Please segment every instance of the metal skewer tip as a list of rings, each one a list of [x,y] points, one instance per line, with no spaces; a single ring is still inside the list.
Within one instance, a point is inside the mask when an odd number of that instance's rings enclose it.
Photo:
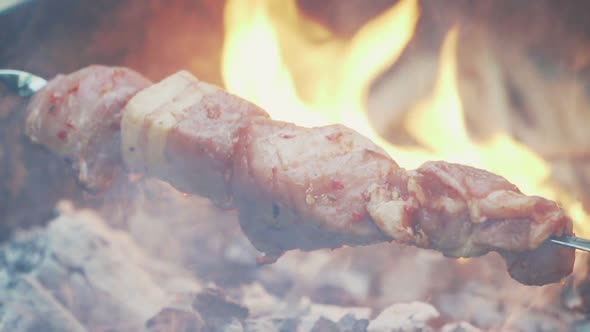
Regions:
[[[47,80],[40,77],[27,72],[17,70],[5,69],[0,69],[0,82],[2,82],[9,88],[15,92],[20,96],[25,97],[29,97],[42,88],[47,84]]]
[[[573,236],[566,235],[559,237],[554,237],[549,239],[549,242],[568,247],[589,252],[590,252],[590,240],[580,238]]]

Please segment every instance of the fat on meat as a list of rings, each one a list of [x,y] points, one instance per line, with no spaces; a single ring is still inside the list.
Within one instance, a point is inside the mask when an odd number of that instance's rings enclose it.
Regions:
[[[238,130],[254,118],[269,118],[268,114],[258,107],[240,98],[230,95],[218,88],[198,80],[188,72],[182,71],[140,92],[128,103],[123,111],[122,128],[122,152],[128,167],[162,178],[182,191],[196,193],[209,198],[220,207],[229,208],[233,206],[230,185],[233,151]]]

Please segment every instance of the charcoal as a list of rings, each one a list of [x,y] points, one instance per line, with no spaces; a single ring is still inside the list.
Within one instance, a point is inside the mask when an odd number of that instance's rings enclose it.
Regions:
[[[243,320],[247,318],[249,313],[248,309],[233,301],[223,294],[220,290],[209,288],[196,295],[193,305],[193,308],[201,314],[207,323],[222,321],[223,322],[230,321],[234,319]]]
[[[537,301],[531,301],[522,295],[531,291],[526,287],[513,284],[510,290],[501,291],[489,284],[471,281],[465,283],[463,288],[441,295],[435,303],[442,314],[452,319],[469,321],[479,328],[486,329],[507,329],[526,332],[559,331],[562,327],[567,326],[564,322],[573,321],[577,315],[571,312],[564,311],[560,305],[556,303],[560,295],[560,288],[549,286],[537,289]]]
[[[339,320],[338,324],[342,332],[362,332],[366,331],[369,324],[369,320],[365,319],[356,319],[352,314],[348,314]]]
[[[209,321],[205,327],[204,331],[209,332],[243,332],[244,328],[242,322],[235,318],[232,318],[228,320],[223,320]]]
[[[311,332],[339,332],[341,331],[337,323],[323,317],[321,317],[321,318],[317,320],[315,324],[311,330]]]
[[[143,254],[127,234],[109,229],[100,218],[90,211],[71,212],[64,209],[64,213],[45,227],[19,234],[0,248],[0,330],[8,332],[31,331],[60,331],[113,330],[120,332],[141,330],[147,320],[151,318],[170,302],[169,297],[175,287],[183,288],[186,292],[200,290],[200,284],[187,276],[180,270]]]
[[[2,282],[0,289],[0,331],[5,332],[85,332],[87,330],[71,313],[52,297],[51,293],[32,278],[24,277],[11,279],[7,282]]]
[[[23,234],[5,245],[0,251],[0,263],[5,273],[12,277],[22,274],[28,273],[35,269],[44,258],[45,254],[47,251],[47,236],[41,232],[36,231],[25,234]]]
[[[203,319],[201,318],[199,314],[193,311],[189,311],[175,308],[163,308],[157,315],[146,322],[146,327],[149,332],[198,332],[203,330],[205,326]]]
[[[367,328],[370,322],[366,319],[356,319],[354,315],[348,314],[343,317],[337,322],[331,320],[324,317],[320,317],[316,322],[312,328],[310,332],[363,332],[367,331]]]
[[[20,236],[0,249],[0,330],[8,332],[31,331],[86,331],[79,321],[75,318],[36,280],[27,275],[38,266],[45,257],[47,246],[47,237],[41,232],[31,232]]]

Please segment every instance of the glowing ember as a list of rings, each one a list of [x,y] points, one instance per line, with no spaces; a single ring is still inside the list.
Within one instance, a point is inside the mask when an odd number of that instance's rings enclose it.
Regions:
[[[225,10],[225,40],[223,54],[223,77],[228,90],[259,105],[269,112],[273,118],[306,126],[318,126],[334,123],[340,123],[357,130],[382,146],[404,167],[413,168],[428,160],[444,160],[463,163],[486,169],[504,176],[527,193],[539,195],[561,202],[576,222],[576,233],[582,236],[590,236],[590,227],[584,227],[580,221],[589,219],[578,201],[561,193],[548,183],[550,167],[541,157],[506,134],[499,133],[485,142],[476,142],[470,138],[466,129],[461,101],[458,90],[457,60],[458,28],[452,28],[445,38],[441,52],[437,82],[430,98],[418,101],[408,115],[405,125],[408,132],[425,147],[418,150],[395,146],[383,139],[369,123],[365,110],[364,102],[369,85],[382,71],[394,63],[412,38],[419,15],[418,3],[413,0],[403,0],[361,28],[352,38],[345,40],[335,37],[328,31],[299,13],[295,1],[279,1],[265,0],[246,1],[229,0]]]

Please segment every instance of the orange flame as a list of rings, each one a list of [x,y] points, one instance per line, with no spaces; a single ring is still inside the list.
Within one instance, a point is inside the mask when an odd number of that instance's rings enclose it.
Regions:
[[[225,39],[222,63],[222,72],[226,88],[230,91],[257,104],[269,112],[274,119],[292,122],[305,126],[319,126],[334,123],[341,123],[356,130],[382,146],[404,166],[415,166],[428,159],[425,151],[409,151],[391,145],[376,133],[369,123],[364,111],[363,101],[370,83],[380,72],[397,59],[411,38],[419,15],[417,2],[413,0],[402,1],[365,26],[351,40],[341,40],[331,36],[329,32],[309,21],[297,24],[292,22],[304,19],[297,14],[295,1],[285,1],[257,0],[248,2],[231,0],[225,6]],[[300,77],[299,86],[307,87],[311,96],[304,102],[300,97],[294,77]],[[320,46],[308,38],[308,34],[320,34],[331,39]],[[379,42],[385,38],[391,39],[393,35],[397,40],[387,43]],[[302,31],[303,27],[312,26],[311,32]],[[290,67],[286,61],[291,56]]]
[[[226,88],[231,92],[251,101],[268,111],[274,119],[296,123],[305,126],[318,126],[334,123],[340,123],[354,129],[383,147],[399,164],[412,169],[426,161],[440,159],[467,164],[492,171],[505,177],[529,194],[534,194],[560,201],[576,222],[576,232],[583,236],[590,234],[590,228],[582,226],[580,222],[589,218],[577,200],[557,195],[559,191],[547,184],[550,167],[541,157],[506,134],[498,134],[486,142],[476,142],[471,139],[465,126],[462,105],[458,89],[457,58],[458,29],[454,28],[446,35],[441,52],[437,82],[430,98],[417,102],[410,112],[404,125],[410,134],[428,149],[410,149],[393,145],[383,139],[369,123],[364,104],[368,88],[373,80],[386,68],[394,64],[412,38],[420,14],[417,0],[403,0],[361,28],[352,38],[345,40],[334,36],[321,26],[299,14],[295,0],[282,1],[262,0],[241,1],[229,0],[225,8],[225,35],[222,63],[222,73]]]

